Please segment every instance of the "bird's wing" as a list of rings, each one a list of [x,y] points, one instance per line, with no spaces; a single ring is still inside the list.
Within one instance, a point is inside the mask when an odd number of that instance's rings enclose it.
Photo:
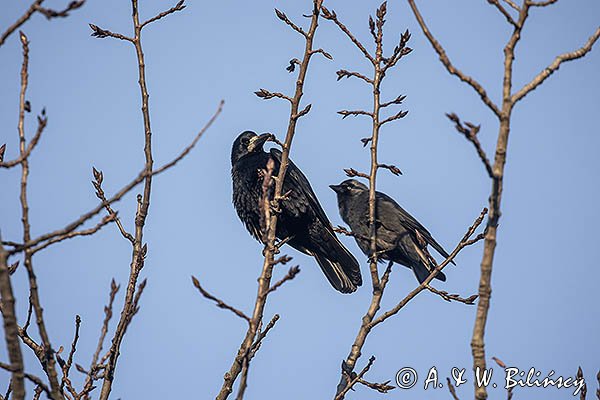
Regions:
[[[437,241],[432,236],[428,230],[411,215],[390,197],[383,193],[377,191],[377,197],[378,219],[385,226],[393,230],[397,230],[397,227],[394,227],[395,224],[401,224],[403,228],[407,230],[413,235],[416,230],[424,239],[430,245],[440,254],[446,258],[450,256]],[[385,219],[381,216],[391,216],[396,214],[398,218]]]
[[[328,229],[332,229],[331,225],[314,192],[308,180],[299,168],[288,158],[288,167],[286,173],[286,179],[284,182],[284,191],[291,190],[295,192],[294,201],[286,202],[286,207],[290,210],[294,210],[300,214],[306,212],[308,208],[315,213],[318,219],[324,223]],[[273,148],[269,151],[278,166],[274,169],[278,171],[280,167],[282,154],[280,150]]]

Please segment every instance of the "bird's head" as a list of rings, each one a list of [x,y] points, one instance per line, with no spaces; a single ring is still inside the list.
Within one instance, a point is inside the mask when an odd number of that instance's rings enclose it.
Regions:
[[[338,185],[330,185],[329,187],[336,192],[339,198],[358,195],[359,194],[369,190],[367,186],[360,182],[354,179],[349,179],[342,182]]]
[[[244,131],[234,141],[232,148],[231,158],[232,164],[249,154],[262,151],[265,142],[273,138],[273,134],[267,133],[259,135],[251,131]]]

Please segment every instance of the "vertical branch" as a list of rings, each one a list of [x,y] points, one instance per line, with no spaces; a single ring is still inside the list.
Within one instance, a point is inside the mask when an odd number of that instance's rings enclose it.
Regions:
[[[12,369],[12,377],[10,387],[13,393],[13,400],[23,400],[25,397],[24,372],[24,364],[19,339],[18,328],[15,309],[15,300],[12,289],[7,258],[7,253],[0,240],[0,293],[3,322],[7,350]]]
[[[216,398],[218,400],[226,400],[233,390],[233,386],[244,366],[244,360],[248,355],[263,319],[264,310],[269,292],[273,267],[275,263],[274,256],[277,250],[275,243],[276,237],[277,215],[276,211],[271,213],[269,209],[278,210],[280,201],[282,198],[283,184],[289,161],[289,155],[298,119],[309,111],[309,106],[300,112],[300,104],[303,94],[303,89],[310,60],[313,54],[313,41],[318,24],[319,15],[321,10],[322,0],[313,0],[313,9],[309,31],[301,35],[305,38],[305,49],[303,58],[301,62],[295,88],[294,96],[291,100],[290,115],[285,140],[283,144],[281,162],[275,182],[275,187],[271,206],[264,209],[265,215],[269,220],[265,223],[268,229],[264,252],[265,256],[260,276],[258,280],[258,289],[250,324],[232,365],[225,375],[222,387]]]
[[[142,285],[136,287],[139,275],[143,267],[148,247],[143,242],[143,233],[150,202],[152,179],[153,158],[152,153],[152,137],[149,107],[149,96],[146,81],[144,56],[141,39],[141,32],[144,25],[140,23],[138,5],[138,0],[132,0],[132,20],[134,31],[134,37],[130,40],[135,48],[138,65],[138,81],[141,97],[141,106],[144,128],[144,154],[145,158],[144,175],[144,185],[143,194],[137,196],[138,205],[135,217],[135,229],[129,278],[126,290],[124,305],[112,341],[99,400],[107,400],[111,392],[115,369],[120,352],[120,347],[127,329],[133,317],[137,311],[137,301],[143,289]],[[183,1],[177,8],[173,8],[171,13],[183,8]]]
[[[430,31],[418,9],[414,0],[407,0],[424,34],[440,58],[447,71],[472,87],[479,95],[483,103],[491,109],[500,121],[494,159],[490,174],[490,165],[481,147],[474,141],[468,137],[475,144],[481,159],[492,180],[492,186],[489,201],[489,216],[485,232],[484,249],[481,264],[481,271],[479,287],[479,298],[471,343],[474,371],[486,369],[484,339],[491,294],[491,276],[497,240],[497,228],[501,213],[501,203],[508,143],[511,125],[511,116],[515,104],[542,83],[565,62],[580,58],[586,55],[600,37],[600,26],[582,47],[572,52],[561,54],[547,67],[543,70],[530,82],[513,94],[512,90],[513,64],[516,45],[519,41],[531,7],[542,7],[552,4],[555,0],[540,2],[525,0],[520,8],[513,1],[504,1],[519,13],[518,20],[507,17],[508,23],[513,27],[513,31],[504,49],[504,66],[502,90],[502,105],[500,110],[488,97],[482,85],[453,66],[447,57],[443,48]],[[475,399],[480,400],[487,399],[486,387],[475,385]],[[496,1],[488,0],[489,3],[495,5],[506,18],[507,11]]]
[[[29,208],[27,194],[27,189],[29,170],[28,158],[26,154],[27,149],[24,126],[25,110],[25,96],[28,83],[29,42],[25,34],[20,31],[20,38],[23,49],[23,63],[21,71],[21,87],[19,101],[19,117],[18,126],[21,173],[20,188],[21,219],[23,230],[23,243],[27,243],[31,238],[29,216]],[[24,265],[27,271],[30,290],[30,300],[36,315],[36,322],[41,340],[41,344],[43,351],[40,360],[49,380],[50,384],[52,397],[56,400],[63,399],[60,388],[54,354],[43,318],[43,309],[41,305],[38,289],[36,276],[33,268],[33,264],[32,260],[33,256],[31,249],[25,249],[24,254]]]
[[[368,77],[356,72],[342,70],[338,71],[338,80],[343,77],[356,77],[369,84],[372,90],[372,112],[359,110],[353,111],[344,110],[339,112],[343,117],[350,115],[365,115],[370,117],[372,121],[372,130],[371,137],[362,140],[365,145],[370,142],[370,171],[369,175],[349,169],[345,172],[350,176],[357,176],[369,179],[369,236],[370,246],[369,265],[372,284],[372,295],[371,302],[362,322],[349,354],[342,365],[342,377],[337,388],[336,399],[342,399],[354,383],[348,379],[355,367],[367,338],[373,326],[372,322],[380,306],[384,290],[391,272],[391,262],[380,279],[377,265],[378,258],[377,245],[377,237],[376,182],[378,169],[384,167],[396,172],[396,167],[378,163],[378,149],[380,129],[384,124],[406,116],[406,111],[401,111],[393,116],[386,119],[381,118],[382,109],[393,104],[400,104],[405,96],[399,96],[392,101],[381,104],[381,84],[388,69],[393,67],[403,56],[409,54],[411,49],[405,46],[411,36],[408,31],[401,35],[400,43],[394,48],[392,55],[388,58],[383,57],[383,28],[388,5],[384,1],[377,10],[375,20],[371,17],[369,21],[369,28],[375,43],[375,55],[370,55],[366,48],[353,34],[348,28],[339,21],[335,12],[323,9],[323,17],[334,22],[340,29],[363,54],[373,67],[373,75]]]
[[[407,30],[402,34],[390,57],[383,57],[383,28],[388,5],[384,1],[377,10],[375,19],[369,17],[369,28],[375,43],[375,52],[374,56],[367,53],[364,45],[357,40],[350,30],[339,21],[335,12],[323,8],[324,19],[332,20],[373,65],[373,75],[368,77],[356,72],[342,70],[338,71],[338,80],[343,77],[354,77],[362,80],[371,86],[373,107],[371,112],[360,110],[349,111],[345,110],[337,112],[344,117],[351,115],[368,115],[372,120],[372,132],[371,137],[360,139],[365,146],[370,142],[370,173],[366,174],[350,168],[345,170],[347,176],[365,178],[369,180],[369,263],[373,288],[371,302],[367,311],[363,318],[350,352],[346,359],[342,364],[342,377],[338,385],[335,400],[342,399],[357,382],[379,391],[389,389],[387,383],[375,384],[351,378],[356,375],[353,371],[369,334],[373,328],[397,313],[420,292],[426,289],[431,290],[448,301],[455,300],[471,305],[476,296],[463,299],[456,295],[449,296],[444,292],[437,291],[429,286],[429,282],[465,247],[475,243],[484,237],[480,235],[474,240],[469,239],[483,220],[486,209],[470,228],[452,254],[432,271],[428,278],[408,295],[395,307],[377,317],[384,291],[388,283],[393,262],[390,262],[380,279],[377,266],[378,251],[383,250],[377,244],[377,220],[376,183],[377,173],[380,168],[385,168],[395,175],[401,174],[400,169],[393,165],[378,163],[378,149],[380,129],[385,124],[405,117],[409,111],[401,110],[385,119],[380,115],[386,107],[402,104],[406,96],[401,95],[388,102],[381,103],[381,84],[388,70],[397,65],[401,58],[409,54],[413,50],[407,46],[411,36]],[[366,368],[372,363],[372,358]]]
[[[489,217],[487,223],[481,267],[479,290],[479,298],[471,343],[473,362],[473,371],[484,370],[486,366],[484,337],[490,303],[491,291],[491,277],[494,257],[497,241],[497,228],[501,213],[501,204],[507,148],[510,130],[511,116],[514,104],[511,97],[514,55],[515,48],[521,36],[521,31],[527,19],[530,5],[526,0],[520,10],[518,21],[504,50],[504,71],[502,95],[502,107],[499,119],[500,124],[494,160],[492,168],[493,174],[491,194],[489,200]],[[475,399],[480,400],[487,400],[487,392],[485,386],[478,386],[475,382]]]

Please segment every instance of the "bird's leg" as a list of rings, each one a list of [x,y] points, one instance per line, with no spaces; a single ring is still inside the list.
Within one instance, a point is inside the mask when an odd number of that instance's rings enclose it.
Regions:
[[[380,256],[384,255],[389,251],[393,250],[396,247],[394,246],[389,246],[385,248],[377,251],[372,255],[374,256],[369,257],[368,261],[369,263],[373,261],[373,259],[379,259],[380,257]]]
[[[290,190],[287,191],[282,195],[276,198],[276,200],[280,201],[281,200],[289,200],[289,196],[292,192],[291,188]]]
[[[290,236],[289,236],[280,241],[276,244],[275,245],[275,254],[279,254],[280,250],[280,249],[283,245],[287,243],[294,238],[294,235]]]
[[[428,266],[433,266],[433,268],[437,268],[437,262],[429,252],[427,247],[427,243],[419,231],[415,228],[415,232],[418,244],[415,248],[423,262]],[[431,268],[430,271],[431,273]]]

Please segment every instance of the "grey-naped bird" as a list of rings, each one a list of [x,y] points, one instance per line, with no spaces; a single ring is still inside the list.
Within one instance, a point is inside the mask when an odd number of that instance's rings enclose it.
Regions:
[[[420,284],[428,277],[435,266],[428,257],[424,246],[430,245],[446,259],[449,255],[433,237],[428,230],[390,197],[383,193],[376,191],[377,252],[381,261],[386,260],[400,264],[412,269]],[[342,218],[349,226],[359,247],[365,255],[370,255],[369,206],[369,190],[367,186],[353,179],[348,179],[337,185],[329,185],[337,194],[339,211]],[[443,281],[447,280],[445,275],[440,271],[435,278]]]

